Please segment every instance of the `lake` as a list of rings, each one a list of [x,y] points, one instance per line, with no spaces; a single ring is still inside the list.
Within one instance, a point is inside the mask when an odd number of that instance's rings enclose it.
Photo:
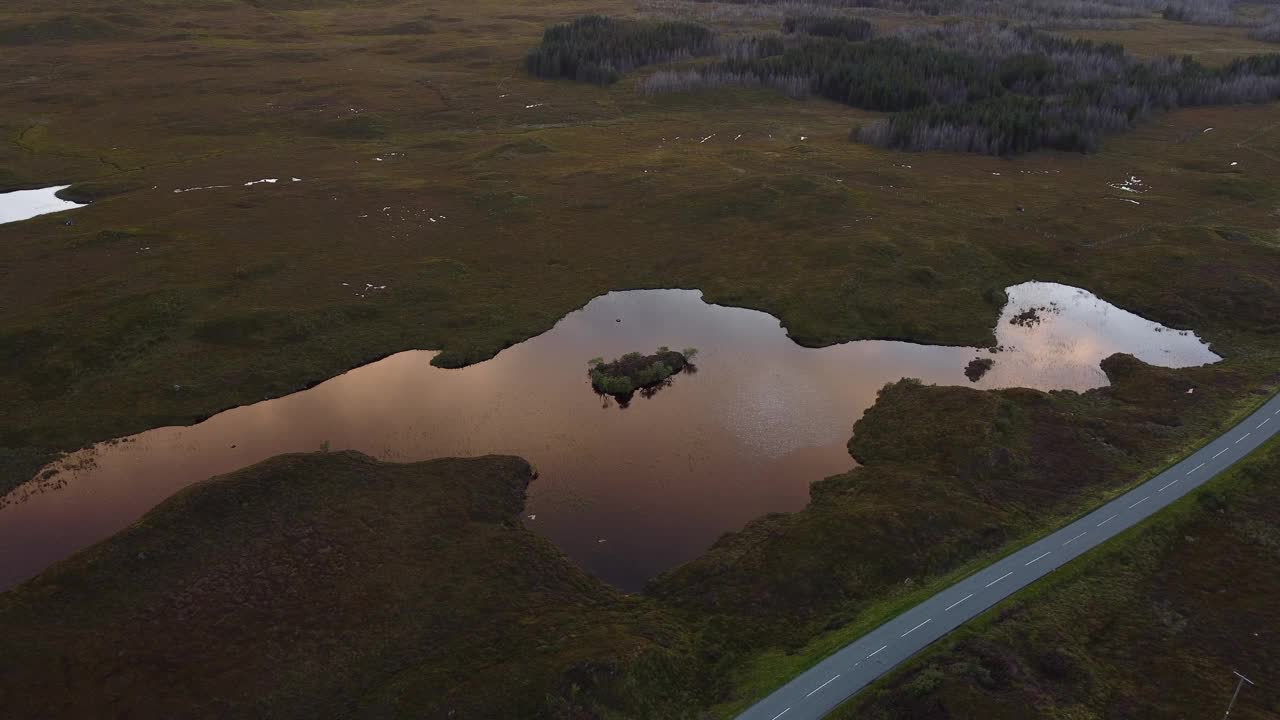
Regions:
[[[11,586],[58,560],[123,528],[173,492],[191,483],[286,452],[355,449],[386,460],[404,461],[495,453],[521,455],[541,472],[531,487],[523,524],[545,535],[593,574],[626,590],[640,589],[647,578],[695,557],[720,536],[765,513],[798,510],[807,502],[809,483],[854,467],[845,447],[854,424],[885,384],[909,376],[930,383],[988,388],[1021,387],[1083,391],[1107,384],[1098,362],[1116,352],[1128,352],[1155,366],[1184,367],[1220,361],[1194,333],[1168,329],[1116,307],[1083,290],[1053,283],[1030,282],[1011,287],[995,331],[1000,351],[883,341],[857,341],[819,349],[802,348],[788,338],[779,320],[763,312],[706,304],[695,290],[642,290],[608,293],[566,316],[550,330],[477,365],[453,370],[430,366],[433,351],[407,351],[358,368],[302,392],[222,412],[195,426],[160,428],[70,454],[50,468],[58,473],[14,490],[0,509],[0,589]],[[592,390],[587,373],[588,359],[656,349],[697,347],[696,372],[678,374],[652,397],[636,396],[626,408]],[[994,366],[974,383],[964,369],[975,358],[991,358]]]

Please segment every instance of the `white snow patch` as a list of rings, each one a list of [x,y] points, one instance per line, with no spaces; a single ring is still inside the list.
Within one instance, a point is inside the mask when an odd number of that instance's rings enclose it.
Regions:
[[[212,189],[225,188],[232,187],[229,185],[211,185],[213,186],[191,187],[193,188],[176,189],[173,191],[175,194]]]
[[[16,222],[47,214],[83,207],[83,204],[60,199],[55,194],[71,186],[65,185],[38,189],[0,193],[0,224]]]

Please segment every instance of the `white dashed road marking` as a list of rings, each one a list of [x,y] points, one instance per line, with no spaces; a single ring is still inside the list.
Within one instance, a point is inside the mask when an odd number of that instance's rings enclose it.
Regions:
[[[958,605],[962,603],[973,596],[971,592],[970,594],[958,601],[947,607],[944,611],[949,611]]]
[[[1008,572],[985,586],[988,588],[1006,578],[1013,574],[1012,572]]]
[[[1268,422],[1269,422],[1271,418],[1266,418],[1258,425],[1256,429],[1260,428]]]
[[[1129,510],[1144,502],[1150,498],[1150,496],[1147,496],[1142,499],[1136,502],[1129,506]]]
[[[1162,492],[1166,489],[1179,482],[1179,479],[1176,479],[1159,488],[1158,492]]]
[[[1229,448],[1225,448],[1223,449],[1213,456],[1213,459],[1215,459],[1223,454],[1229,450]]]
[[[772,720],[777,720],[787,713],[791,709],[789,706],[788,708],[784,710],[780,713],[772,718]]]
[[[916,626],[901,635],[900,637],[905,637],[926,624],[931,622],[931,618],[920,623]]]
[[[1082,537],[1087,534],[1087,530],[1086,532],[1082,532],[1076,536],[1063,543],[1063,547],[1070,544],[1076,540]]]
[[[1245,433],[1244,435],[1239,438],[1236,442],[1236,444],[1240,443],[1251,435],[1251,433]]]
[[[838,674],[833,677],[809,693],[805,697],[811,696],[825,687],[836,679],[841,676]]]
[[[1024,564],[1024,567],[1032,564],[1045,557],[1050,554],[1050,552],[1046,552]]]
[[[1117,515],[1113,515],[1108,518],[1102,522],[1098,523],[1097,527],[1102,527],[1100,526],[1104,525],[1117,517]]]
[[[866,657],[868,659],[874,656],[883,650],[887,648],[887,645],[884,645]]]

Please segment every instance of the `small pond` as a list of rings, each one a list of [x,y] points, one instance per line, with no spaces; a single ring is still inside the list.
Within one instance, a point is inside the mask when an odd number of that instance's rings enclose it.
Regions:
[[[0,225],[20,221],[47,214],[84,207],[84,205],[59,198],[57,193],[69,188],[69,184],[39,189],[0,193]]]
[[[720,535],[768,512],[799,510],[807,501],[809,483],[854,467],[845,447],[853,425],[885,384],[907,376],[938,384],[1084,390],[1107,384],[1098,362],[1115,352],[1128,352],[1151,364],[1179,368],[1220,360],[1191,332],[1170,330],[1111,305],[1083,290],[1044,282],[1012,286],[996,332],[1001,351],[863,340],[815,350],[792,343],[777,319],[763,312],[707,304],[692,289],[610,292],[564,318],[551,330],[464,370],[431,367],[432,351],[407,351],[362,367],[296,394],[226,411],[194,426],[161,428],[71,454],[51,481],[33,482],[14,491],[0,512],[0,590],[125,526],[182,486],[286,452],[352,448],[391,461],[498,453],[524,456],[541,471],[530,490],[524,524],[545,535],[592,573],[627,590],[639,589],[647,578],[698,555]],[[697,348],[697,373],[681,373],[653,397],[636,396],[625,409],[592,391],[586,361],[665,346]],[[991,357],[995,364],[974,383],[964,370],[977,357]]]

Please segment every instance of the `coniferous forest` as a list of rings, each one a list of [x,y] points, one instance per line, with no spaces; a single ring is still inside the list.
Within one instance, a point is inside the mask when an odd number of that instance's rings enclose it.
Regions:
[[[782,21],[784,36],[768,35],[722,41],[709,29],[690,23],[642,23],[591,17],[548,29],[542,45],[528,55],[531,73],[606,84],[636,67],[714,53],[718,59],[683,72],[659,71],[640,82],[642,92],[684,91],[719,86],[758,86],[778,88],[793,95],[812,94],[861,109],[889,113],[886,117],[852,128],[851,140],[900,150],[944,150],[1004,155],[1044,148],[1084,152],[1097,150],[1105,133],[1131,129],[1154,113],[1190,106],[1268,102],[1280,96],[1280,55],[1251,56],[1214,69],[1185,56],[1142,61],[1129,56],[1121,45],[1069,39],[1025,26],[968,21],[878,36],[872,23],[858,17],[796,16]]]
[[[715,34],[701,25],[683,22],[667,22],[657,23],[620,20],[599,16],[585,16],[569,24],[553,26],[546,30],[541,44],[529,53],[526,60],[528,71],[535,76],[565,78],[604,85],[617,81],[624,74],[638,67],[687,57],[711,54],[715,48]]]

